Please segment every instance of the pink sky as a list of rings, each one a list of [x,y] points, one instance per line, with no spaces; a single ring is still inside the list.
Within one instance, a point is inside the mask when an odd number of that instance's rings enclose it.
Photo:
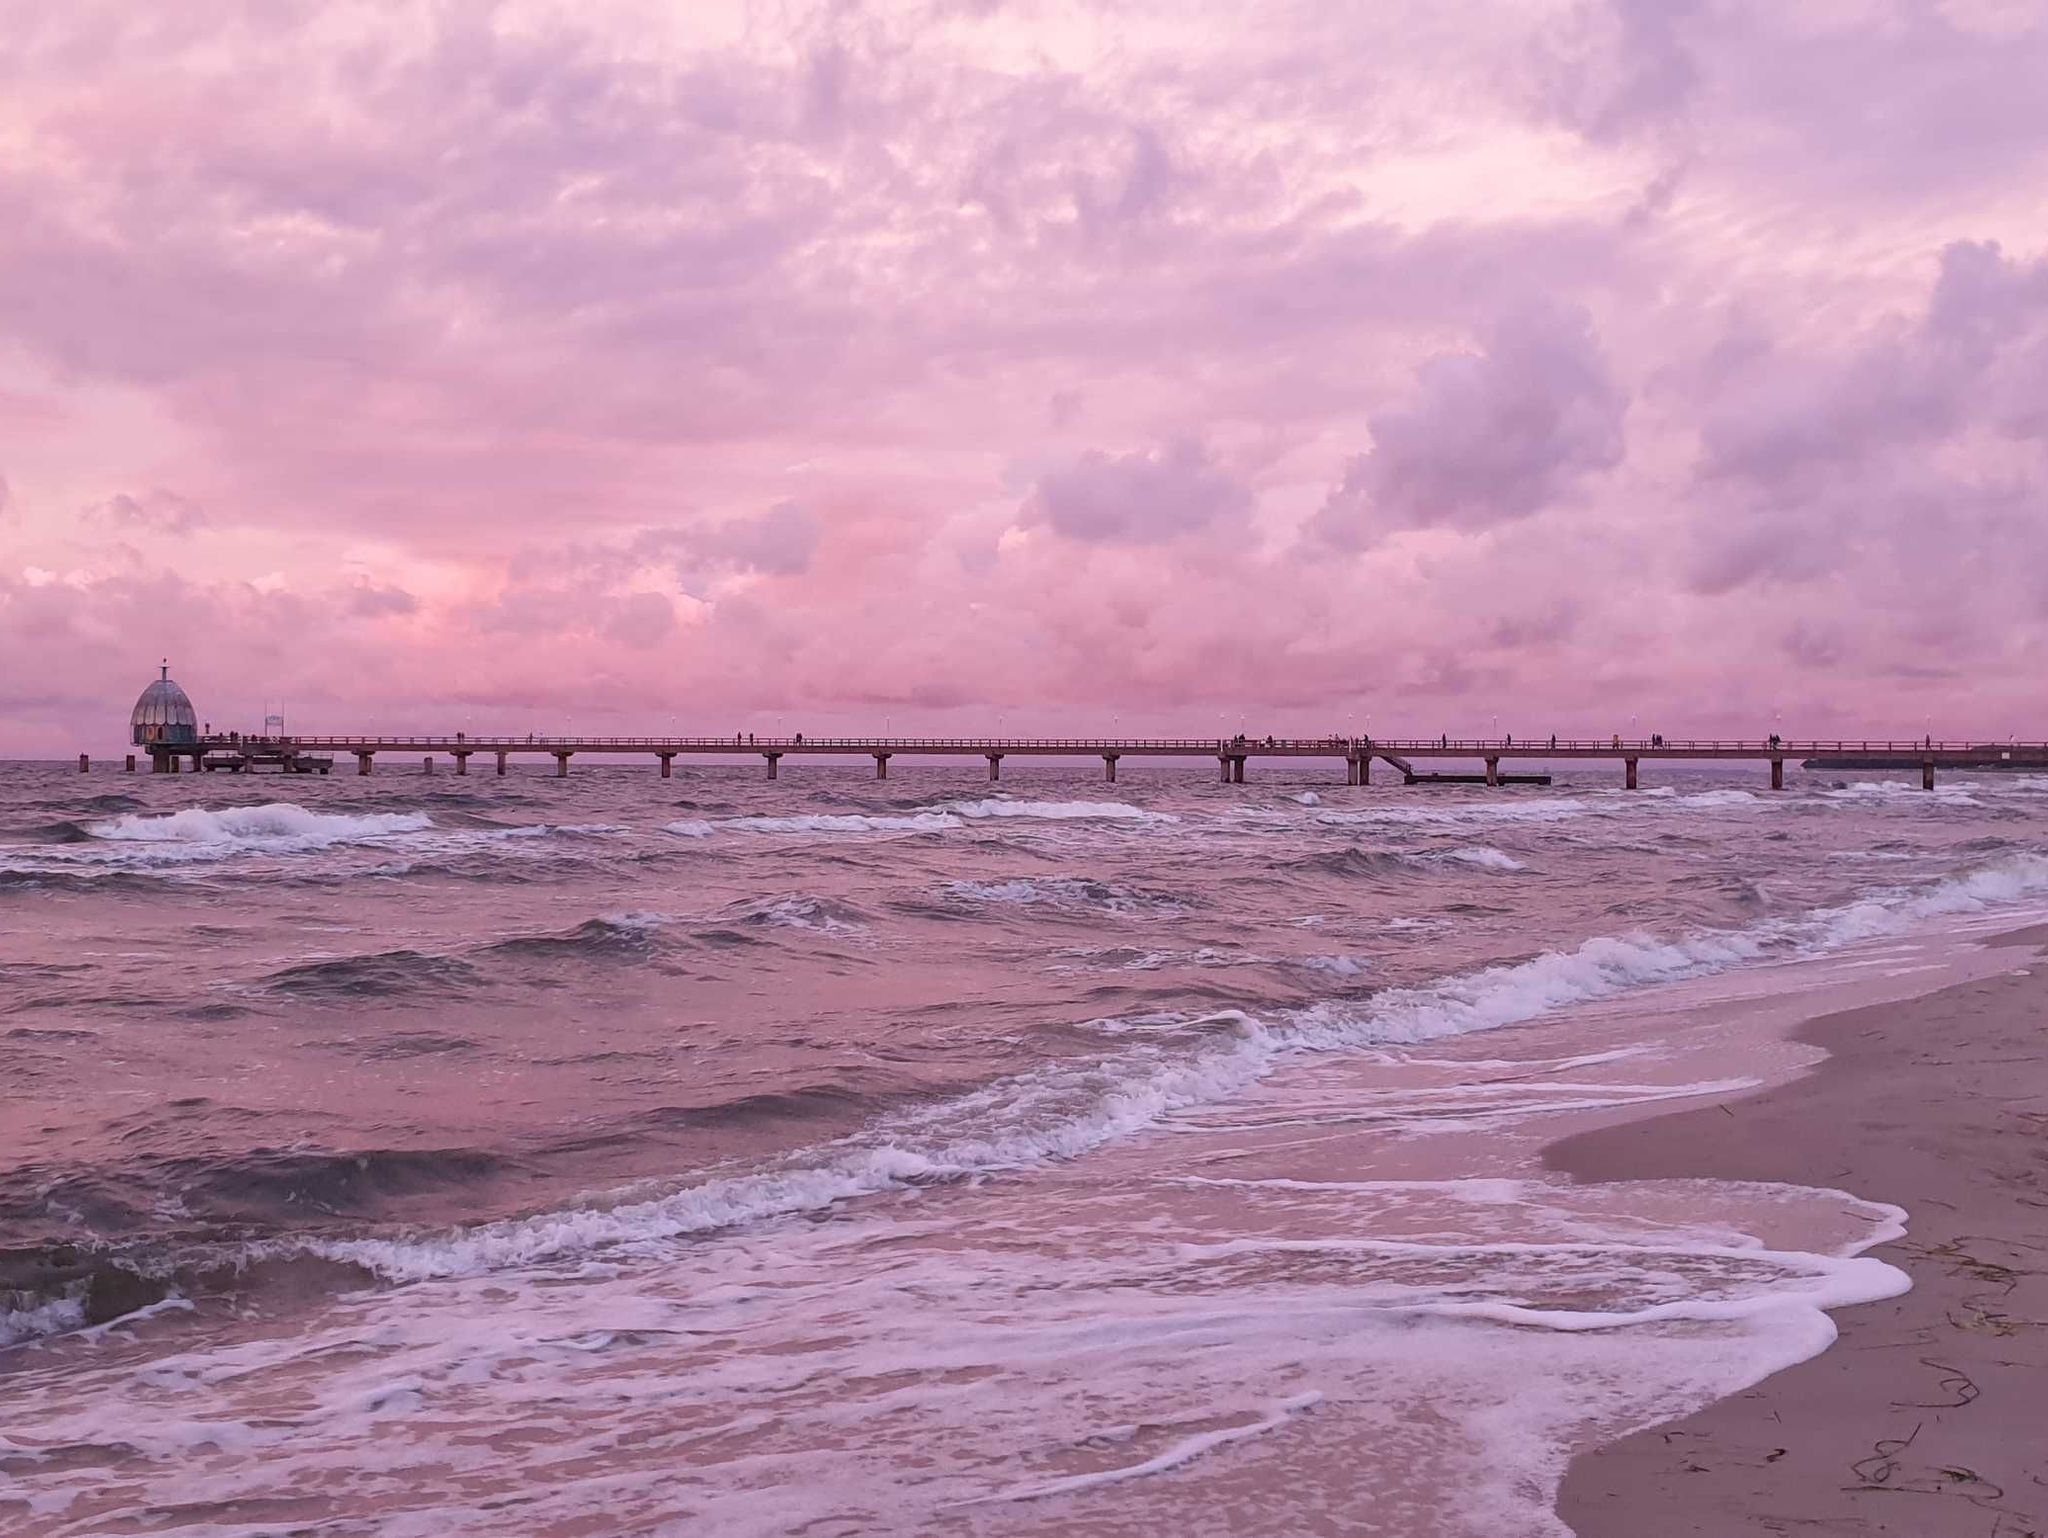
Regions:
[[[1436,731],[1876,731],[2048,735],[2048,31],[2039,0],[1543,0],[788,3],[0,0],[0,753],[109,752],[161,654],[216,725],[253,725],[276,699],[302,729],[893,730]]]

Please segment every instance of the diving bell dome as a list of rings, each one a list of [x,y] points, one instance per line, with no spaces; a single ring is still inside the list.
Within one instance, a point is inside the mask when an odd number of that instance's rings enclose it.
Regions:
[[[176,682],[169,679],[167,663],[159,680],[153,682],[141,693],[131,714],[132,742],[138,745],[162,744],[192,744],[198,741],[198,718],[190,698]]]

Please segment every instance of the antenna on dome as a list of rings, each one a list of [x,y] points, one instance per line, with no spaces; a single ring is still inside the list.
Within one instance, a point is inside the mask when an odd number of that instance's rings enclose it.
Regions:
[[[161,676],[163,680],[168,681],[168,663],[167,658],[162,661],[160,669]]]

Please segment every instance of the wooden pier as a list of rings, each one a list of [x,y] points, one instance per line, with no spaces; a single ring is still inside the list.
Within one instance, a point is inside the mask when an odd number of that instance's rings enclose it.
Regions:
[[[1618,765],[1626,788],[1638,789],[1643,762],[1751,761],[1767,769],[1771,788],[1782,789],[1787,759],[1811,768],[1919,770],[1923,787],[1932,790],[1937,770],[2048,770],[2048,744],[1869,740],[1518,739],[1288,738],[1235,736],[1217,739],[1079,738],[749,737],[599,737],[460,734],[298,735],[289,737],[203,736],[189,742],[144,744],[154,772],[179,772],[181,768],[326,773],[336,756],[354,756],[358,775],[371,775],[379,757],[420,756],[428,774],[442,757],[462,776],[479,755],[502,776],[513,758],[552,759],[561,778],[576,758],[649,758],[668,779],[677,758],[754,758],[774,780],[784,758],[867,758],[883,780],[895,758],[982,759],[990,782],[999,782],[1007,759],[1099,760],[1105,782],[1115,782],[1121,760],[1202,758],[1216,762],[1222,783],[1244,784],[1252,761],[1322,760],[1343,768],[1347,785],[1370,785],[1375,761],[1388,766],[1408,783],[1548,784],[1548,774],[1503,772],[1503,762],[1603,761]],[[1461,768],[1448,772],[1434,767],[1448,760]]]

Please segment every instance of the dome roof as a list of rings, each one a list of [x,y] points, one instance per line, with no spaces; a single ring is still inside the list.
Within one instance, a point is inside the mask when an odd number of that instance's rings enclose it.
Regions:
[[[194,706],[185,692],[176,682],[169,679],[166,665],[161,678],[149,684],[139,697],[131,714],[132,740],[138,744],[150,742],[191,742],[197,739],[199,723]]]

